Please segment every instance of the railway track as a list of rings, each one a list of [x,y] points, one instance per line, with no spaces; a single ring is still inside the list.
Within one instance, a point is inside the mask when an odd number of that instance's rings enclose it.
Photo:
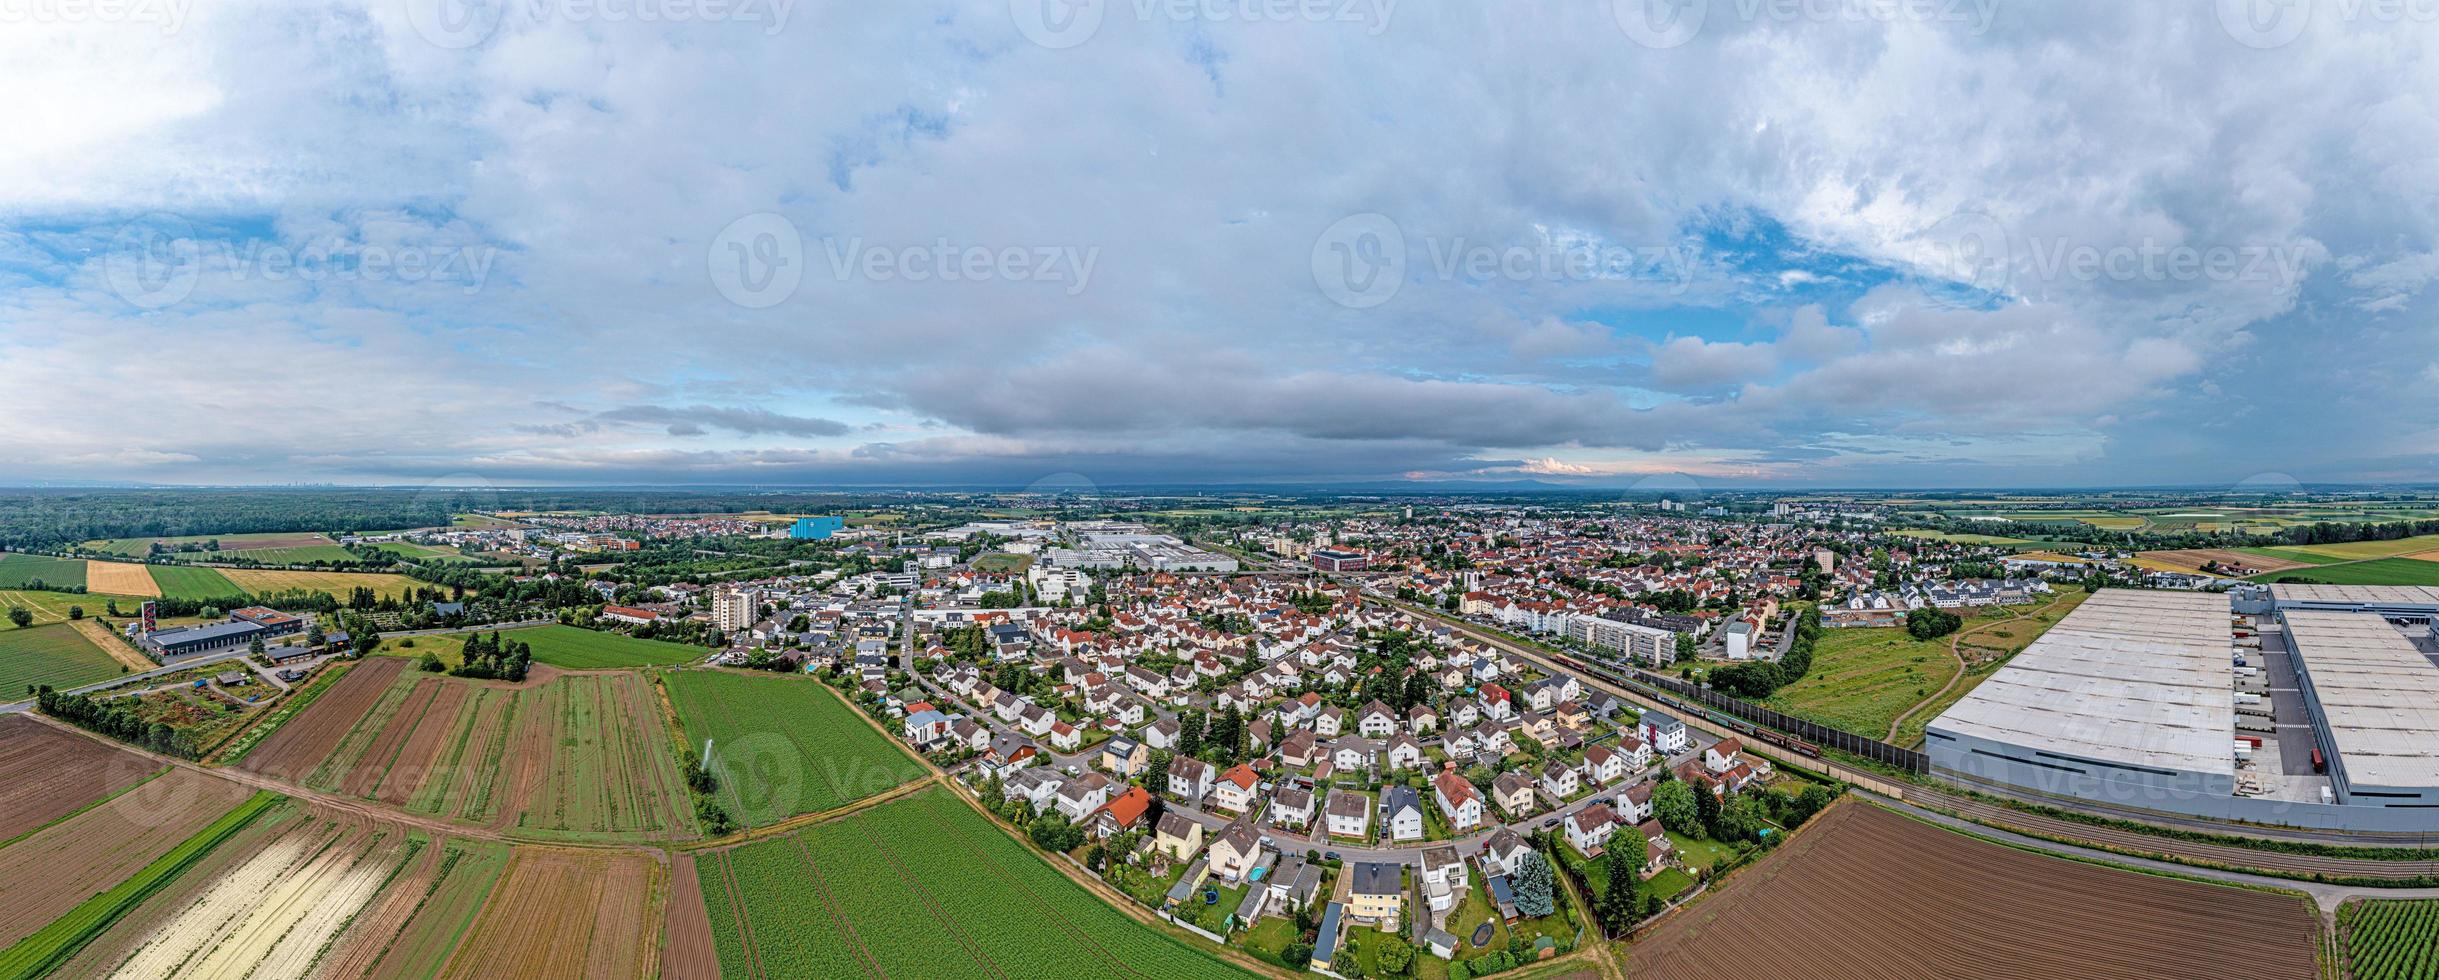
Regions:
[[[2404,881],[2420,878],[2439,878],[2439,859],[2394,861],[2291,853],[2183,840],[2034,814],[1918,787],[1907,790],[1905,801],[1929,808],[1944,810],[1975,822],[2042,837],[2103,848],[2238,869],[2254,869],[2293,875],[2325,875],[2333,877]]]

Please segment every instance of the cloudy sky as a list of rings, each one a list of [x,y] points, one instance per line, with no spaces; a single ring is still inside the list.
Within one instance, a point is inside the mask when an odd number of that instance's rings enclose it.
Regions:
[[[168,482],[1098,484],[1415,479],[1738,485],[1954,486],[2438,480],[2439,5],[1785,0],[1533,3],[1396,0],[560,0],[247,3],[243,0],[30,0],[1,7],[0,481],[96,479]]]

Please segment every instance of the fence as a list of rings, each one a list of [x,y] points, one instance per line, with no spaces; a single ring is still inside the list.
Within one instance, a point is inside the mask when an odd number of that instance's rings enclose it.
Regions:
[[[1681,680],[1629,667],[1630,679],[1683,699],[1692,699],[1697,705],[1733,716],[1748,723],[1783,732],[1812,743],[1917,774],[1928,773],[1929,759],[1925,754],[1781,712]],[[1691,711],[1695,706],[1678,702]]]
[[[1817,746],[1824,746],[1916,774],[1928,773],[1929,759],[1925,754],[1781,712],[1681,680],[1624,665],[1595,661],[1588,663],[1570,660],[1564,665],[1588,670],[1685,712],[1703,714],[1711,720],[1800,752],[1802,747],[1785,745],[1773,736],[1781,732]],[[1756,731],[1755,725],[1771,731]]]

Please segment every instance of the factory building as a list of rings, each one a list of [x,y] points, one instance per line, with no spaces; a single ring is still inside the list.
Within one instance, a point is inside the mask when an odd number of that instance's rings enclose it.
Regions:
[[[2337,802],[2358,806],[2439,808],[2439,706],[2439,669],[2426,649],[2382,616],[2294,607],[2279,613],[2295,656],[2297,680],[2326,764]],[[2426,644],[2430,638],[2427,626],[2416,626]]]
[[[2230,678],[2231,626],[2226,597],[2201,593],[2105,589],[2095,594],[1927,727],[1925,748],[1936,771],[2059,795],[2173,810],[2180,799],[2231,796],[2235,787],[2234,734],[2235,700]]]

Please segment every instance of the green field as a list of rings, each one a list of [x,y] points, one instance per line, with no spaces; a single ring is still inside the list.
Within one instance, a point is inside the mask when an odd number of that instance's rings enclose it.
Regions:
[[[696,866],[724,975],[747,976],[757,961],[767,976],[861,976],[984,977],[1131,976],[1186,978],[1245,976],[1213,954],[1138,923],[1064,876],[945,790],[933,789],[838,820],[698,858]]]
[[[109,602],[116,601],[123,617],[134,617],[144,597],[33,591],[0,590],[0,611],[13,607],[27,609],[34,617],[35,625],[66,622],[70,608],[82,608],[89,617],[105,617]],[[0,629],[9,626],[5,621],[0,621]]]
[[[149,566],[152,576],[165,598],[196,600],[214,599],[247,595],[246,591],[238,587],[217,569],[202,567],[177,566],[156,564]]]
[[[86,568],[83,559],[63,559],[10,552],[0,554],[0,588],[13,589],[25,588],[37,582],[50,587],[80,587],[86,585]]]
[[[411,562],[471,561],[457,549],[428,546],[409,542],[385,542],[366,546],[368,549],[392,555]]]
[[[2341,562],[2347,559],[2324,555],[2301,549],[2289,547],[2247,547],[2233,550],[2245,554],[2317,565]]]
[[[1802,679],[1777,691],[1762,703],[1771,707],[1875,739],[1885,734],[1894,718],[1940,689],[1959,669],[1947,651],[1948,640],[1916,641],[1903,628],[1844,628],[1822,630],[1809,671]]]
[[[1033,563],[1033,556],[1004,553],[990,553],[977,556],[970,564],[973,569],[980,572],[1011,573],[1021,573],[1027,571]]]
[[[559,625],[553,625],[507,632],[502,636],[527,643],[532,648],[533,661],[569,669],[597,669],[681,664],[701,660],[712,652],[705,648]]]
[[[48,588],[79,587],[87,585],[87,573],[83,559],[62,559],[45,556],[9,552],[0,554],[0,589],[24,589],[38,582]]]
[[[2423,980],[2439,976],[2439,900],[2402,901],[2382,900],[2355,900],[2341,906],[2337,918],[2346,975],[2363,980]]]
[[[2439,585],[2439,562],[2407,558],[2381,558],[2372,560],[2332,564],[2256,576],[2250,581],[2271,582],[2307,579],[2330,584],[2365,585]]]
[[[743,825],[763,826],[794,815],[824,811],[880,793],[924,775],[924,767],[892,738],[868,724],[859,711],[820,681],[806,676],[685,669],[665,675],[664,680],[688,744],[700,753],[706,738],[713,742],[709,766],[719,777],[721,798]]]
[[[124,667],[74,627],[63,623],[20,629],[0,623],[0,703],[28,699],[28,685],[46,684],[64,690],[115,678],[124,673]]]
[[[2264,549],[2266,553],[2301,561],[2311,561],[2316,558],[2328,561],[2345,561],[2400,556],[2439,549],[2439,535],[2424,535],[2399,539],[2344,542],[2280,547]]]

